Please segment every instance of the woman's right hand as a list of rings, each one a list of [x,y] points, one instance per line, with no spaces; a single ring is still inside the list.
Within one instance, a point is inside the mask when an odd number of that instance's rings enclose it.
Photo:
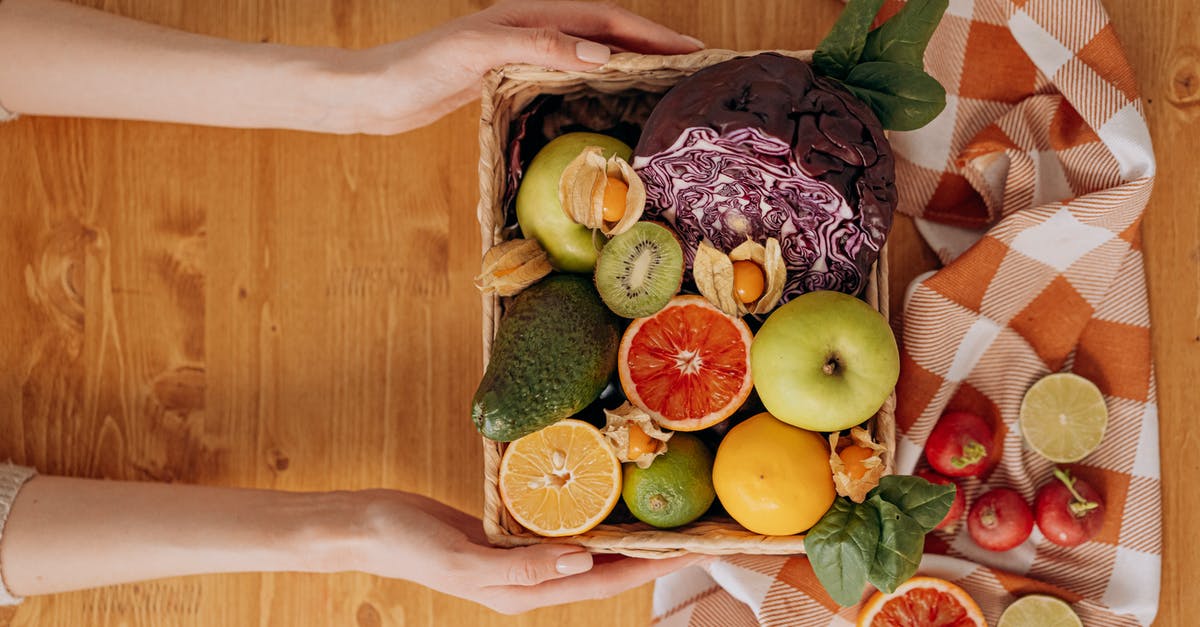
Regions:
[[[349,52],[346,60],[349,73],[365,78],[358,87],[344,93],[354,101],[345,103],[353,112],[333,115],[331,119],[351,123],[351,128],[332,128],[334,132],[395,133],[422,126],[479,97],[481,77],[492,68],[508,63],[525,63],[563,70],[592,70],[606,63],[612,50],[657,54],[683,54],[701,49],[702,42],[614,5],[592,2],[524,0],[499,3],[480,12],[459,18],[417,36],[366,50]]]
[[[477,602],[501,613],[517,614],[541,607],[586,600],[606,598],[640,586],[679,569],[713,559],[706,556],[689,556],[666,559],[636,559],[624,557],[593,562],[592,555],[577,545],[546,543],[507,549],[489,547],[479,519],[424,496],[387,490],[372,490],[355,494],[364,499],[362,523],[366,538],[353,569],[383,576],[410,580],[447,594]]]

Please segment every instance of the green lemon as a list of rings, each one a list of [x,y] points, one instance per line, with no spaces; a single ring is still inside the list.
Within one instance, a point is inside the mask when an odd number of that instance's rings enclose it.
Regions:
[[[1070,373],[1055,373],[1042,378],[1027,391],[1020,407],[1019,419],[1021,431],[1025,440],[1034,451],[1056,463],[1071,463],[1080,461],[1099,446],[1106,430],[1108,419],[1107,407],[1102,393],[1094,383],[1080,376]]]
[[[1055,597],[1034,594],[1022,597],[1007,607],[997,623],[997,627],[1082,627],[1082,623],[1069,604]]]
[[[680,527],[699,518],[713,503],[715,495],[712,479],[713,455],[695,435],[676,432],[667,443],[667,452],[657,457],[648,468],[642,469],[633,464],[625,464],[622,497],[630,511],[639,520],[659,528]]]

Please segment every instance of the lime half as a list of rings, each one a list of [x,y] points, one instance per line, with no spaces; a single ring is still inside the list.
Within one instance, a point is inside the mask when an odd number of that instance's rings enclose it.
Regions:
[[[1020,427],[1026,442],[1036,452],[1056,463],[1078,462],[1098,447],[1106,430],[1108,413],[1102,393],[1091,381],[1071,373],[1058,373],[1046,376],[1033,385],[1025,394],[1020,409]]]
[[[1072,609],[1069,604],[1057,598],[1045,595],[1028,595],[1019,599],[1007,607],[1000,618],[997,627],[1082,627],[1082,622]]]

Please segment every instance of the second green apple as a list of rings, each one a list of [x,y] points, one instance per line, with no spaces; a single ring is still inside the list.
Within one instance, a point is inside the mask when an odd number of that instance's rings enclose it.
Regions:
[[[899,376],[899,359],[897,343],[885,318],[863,301],[840,292],[818,291],[799,296],[773,312],[755,336],[751,349],[751,366],[755,388],[766,409],[778,419],[804,429],[822,432],[839,431],[864,422],[876,413],[894,389]]]

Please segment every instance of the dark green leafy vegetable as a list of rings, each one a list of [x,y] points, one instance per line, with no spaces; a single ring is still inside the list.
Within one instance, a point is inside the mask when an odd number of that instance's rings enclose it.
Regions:
[[[929,41],[948,5],[948,0],[910,0],[891,18],[874,30],[868,30],[881,5],[881,0],[849,0],[838,20],[813,54],[813,67],[821,74],[842,81],[851,92],[870,106],[885,129],[901,131],[915,130],[932,121],[945,108],[945,89],[923,70],[923,55]]]
[[[867,576],[869,582],[884,593],[891,593],[899,585],[913,576],[918,568],[923,551],[925,531],[916,521],[897,506],[877,495],[867,500],[878,512],[880,528],[880,539]]]
[[[860,59],[864,61],[887,61],[910,65],[919,69],[923,69],[923,55],[929,41],[948,5],[948,0],[908,0],[893,17],[868,34]]]
[[[877,61],[858,64],[849,72],[844,81],[848,89],[872,108],[886,129],[904,131],[917,129],[931,121],[945,108],[945,91],[941,84],[919,68],[894,62]]]
[[[879,484],[868,496],[876,495],[885,501],[894,504],[913,519],[926,533],[933,530],[942,520],[953,504],[956,490],[952,484],[944,485],[934,484],[919,477],[904,475],[890,475],[881,478]]]
[[[890,476],[884,478],[863,503],[857,504],[844,497],[837,498],[831,507],[805,538],[805,548],[815,573],[831,597],[841,605],[852,605],[858,601],[867,582],[888,593],[915,574],[923,553],[925,535],[943,519],[952,505],[955,489],[953,485],[937,485],[918,477]]]
[[[877,512],[872,506],[865,504],[859,505],[845,498],[838,498],[824,516],[805,536],[805,548],[818,579],[836,602],[847,606],[856,603],[860,598],[880,544],[881,529]]]
[[[859,60],[865,45],[871,24],[882,5],[883,0],[849,0],[838,19],[825,38],[820,42],[813,55],[813,63],[818,72],[827,76],[841,79],[845,77]]]

